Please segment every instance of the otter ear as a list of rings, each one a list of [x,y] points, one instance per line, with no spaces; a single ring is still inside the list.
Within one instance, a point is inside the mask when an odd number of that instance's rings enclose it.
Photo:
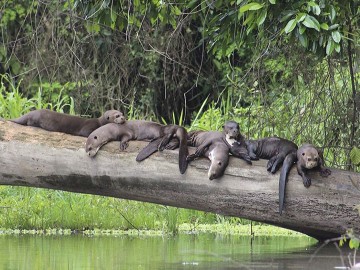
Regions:
[[[97,136],[94,136],[94,139],[97,140]]]

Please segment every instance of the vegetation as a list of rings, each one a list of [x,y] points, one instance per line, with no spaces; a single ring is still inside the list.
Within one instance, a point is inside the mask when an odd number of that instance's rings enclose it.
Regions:
[[[360,106],[359,83],[359,31],[360,10],[358,1],[314,0],[289,1],[269,0],[208,1],[186,0],[171,2],[155,0],[149,1],[29,1],[8,0],[1,6],[0,67],[1,80],[0,113],[3,118],[15,117],[33,108],[46,108],[89,116],[97,116],[107,109],[116,108],[125,112],[129,118],[144,118],[187,125],[191,129],[220,129],[225,120],[233,119],[239,122],[244,135],[255,138],[276,135],[293,140],[297,143],[311,142],[324,148],[327,166],[359,171],[360,159],[360,139],[359,118]],[[163,228],[176,232],[178,224],[223,223],[219,216],[192,211],[91,196],[70,194],[59,192],[1,187],[1,207],[0,226],[26,228],[47,228],[55,226],[77,229],[103,227],[120,228]],[[108,209],[108,213],[96,210],[95,206]],[[236,219],[235,223],[248,222]]]

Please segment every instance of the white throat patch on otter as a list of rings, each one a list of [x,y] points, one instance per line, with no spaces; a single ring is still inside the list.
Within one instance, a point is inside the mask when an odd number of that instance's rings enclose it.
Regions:
[[[232,137],[228,134],[226,134],[226,139],[227,143],[231,146],[233,146],[234,143],[237,142],[234,138],[230,138]]]

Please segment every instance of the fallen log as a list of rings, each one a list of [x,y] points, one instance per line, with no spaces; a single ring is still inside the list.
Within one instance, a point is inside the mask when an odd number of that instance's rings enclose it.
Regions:
[[[157,153],[140,163],[134,160],[138,152],[147,142],[131,142],[127,150],[120,153],[118,142],[112,142],[102,147],[95,158],[91,158],[86,155],[84,149],[86,138],[55,132],[50,132],[37,128],[23,126],[6,121],[0,121],[0,185],[37,187],[108,196],[200,210],[250,219],[298,231],[321,240],[336,237],[346,233],[348,228],[360,232],[360,222],[358,206],[360,202],[360,174],[347,171],[332,169],[332,175],[327,178],[322,178],[316,173],[310,174],[313,180],[311,188],[304,188],[301,177],[297,175],[295,166],[291,171],[286,191],[285,208],[281,217],[278,212],[278,183],[279,173],[272,175],[265,170],[266,161],[257,161],[251,166],[236,158],[230,158],[230,163],[222,178],[210,181],[207,176],[209,162],[206,158],[193,161],[184,175],[178,172],[178,152],[167,150]]]

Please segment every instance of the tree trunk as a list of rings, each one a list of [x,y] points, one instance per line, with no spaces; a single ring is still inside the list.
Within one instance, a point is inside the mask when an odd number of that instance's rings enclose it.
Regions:
[[[265,170],[266,161],[257,161],[251,166],[236,158],[230,158],[230,162],[224,176],[217,180],[210,181],[207,176],[209,162],[206,158],[191,162],[185,174],[181,175],[178,168],[178,152],[166,150],[155,154],[141,163],[134,161],[139,149],[145,146],[146,142],[132,142],[126,151],[119,152],[119,142],[112,142],[102,147],[95,158],[88,157],[84,150],[85,138],[54,132],[48,132],[39,128],[27,127],[8,122],[0,121],[0,161],[1,185],[28,186],[102,195],[206,211],[226,215],[240,217],[275,225],[304,233],[321,240],[345,234],[347,229],[353,228],[356,232],[360,232],[360,222],[358,206],[360,202],[360,174],[347,171],[332,169],[332,175],[327,178],[322,178],[316,173],[311,174],[313,180],[310,188],[304,187],[295,167],[291,170],[286,190],[285,208],[281,217],[278,212],[278,183],[279,173],[272,175]]]

